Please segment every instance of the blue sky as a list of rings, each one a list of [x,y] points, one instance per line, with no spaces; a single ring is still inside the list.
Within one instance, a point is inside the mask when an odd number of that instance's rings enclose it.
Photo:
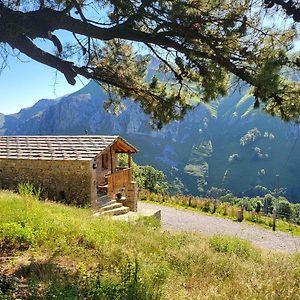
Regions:
[[[75,86],[68,84],[63,75],[51,68],[29,59],[26,55],[21,55],[22,62],[18,59],[14,57],[9,57],[9,64],[0,75],[0,113],[4,113],[6,114],[18,112],[22,108],[31,106],[39,100],[45,98],[50,99],[54,99],[81,89],[88,82],[85,78],[76,79],[77,82]],[[63,43],[67,41],[74,41],[73,35],[63,30],[59,30],[54,32]],[[53,53],[53,44],[48,41],[44,41],[40,39],[35,41],[34,43],[46,51]],[[89,12],[88,16],[92,18],[94,17]]]
[[[77,84],[74,86],[68,84],[63,75],[57,73],[57,79],[55,79],[55,70],[51,68],[30,60],[24,56],[21,58],[26,62],[22,62],[16,58],[12,57],[9,58],[9,64],[3,71],[0,76],[0,112],[5,114],[17,112],[22,108],[27,107],[32,105],[40,99],[45,98],[53,99],[75,91],[83,87],[85,85],[78,80],[77,79]]]

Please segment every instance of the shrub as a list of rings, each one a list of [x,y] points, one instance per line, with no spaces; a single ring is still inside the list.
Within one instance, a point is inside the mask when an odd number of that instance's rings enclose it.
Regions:
[[[292,216],[292,208],[289,202],[288,201],[280,200],[276,205],[276,214],[280,217],[284,218],[288,220],[290,220]]]
[[[239,257],[244,258],[249,258],[258,259],[258,258],[260,254],[259,250],[253,247],[250,242],[233,237],[228,237],[216,235],[212,237],[211,236],[209,243],[211,248],[217,252],[219,252],[229,254],[233,254]]]
[[[167,194],[168,190],[168,184],[166,175],[161,171],[156,169],[151,166],[135,166],[133,169],[133,174],[134,178],[137,182],[140,189],[145,189],[149,191],[154,193]]]
[[[22,183],[18,184],[18,193],[23,197],[27,199],[32,199],[39,200],[42,192],[42,188],[40,186],[37,188],[35,188],[33,184],[28,182],[26,183]]]

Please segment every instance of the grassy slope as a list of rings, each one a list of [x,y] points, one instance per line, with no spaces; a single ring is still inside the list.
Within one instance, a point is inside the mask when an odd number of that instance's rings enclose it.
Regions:
[[[215,237],[210,239],[194,234],[180,234],[161,232],[153,220],[142,220],[137,224],[120,223],[104,218],[93,218],[90,211],[86,209],[79,209],[51,203],[44,203],[22,198],[12,193],[0,192],[0,256],[15,256],[15,258],[0,261],[0,273],[23,278],[18,290],[13,290],[14,284],[7,280],[0,280],[0,299],[13,299],[17,297],[25,299],[111,299],[183,299],[299,299],[300,257],[266,253],[254,248],[247,242],[231,238]]]

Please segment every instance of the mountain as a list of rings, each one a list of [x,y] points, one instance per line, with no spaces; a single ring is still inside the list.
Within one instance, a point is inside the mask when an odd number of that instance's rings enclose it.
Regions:
[[[4,121],[5,115],[1,113],[0,114],[0,134],[1,136],[4,132],[4,129],[3,132],[1,128],[4,126]]]
[[[47,99],[41,99],[35,104],[31,107],[22,109],[17,113],[9,115],[4,115],[0,116],[0,134],[9,134],[9,132],[14,132],[17,134],[22,134],[23,126],[30,120],[32,121],[42,116],[43,112],[52,106],[59,103],[60,99],[53,100]]]
[[[129,100],[124,102],[126,107],[118,116],[104,112],[103,105],[107,97],[103,90],[94,82],[90,82],[87,86],[77,92],[55,100],[42,99],[31,108],[23,109],[17,114],[0,116],[0,134],[11,135],[72,134],[84,134],[85,130],[90,134],[116,134],[121,135],[139,148],[141,152],[134,157],[138,164],[150,164],[166,173],[170,181],[174,181],[174,191],[200,195],[204,194],[212,187],[219,187],[239,195],[253,195],[257,193],[264,193],[277,187],[286,189],[286,195],[293,202],[300,201],[300,184],[298,180],[300,176],[300,161],[297,155],[300,149],[298,141],[299,126],[285,123],[278,119],[270,117],[259,111],[252,109],[253,99],[245,97],[237,92],[223,99],[210,104],[201,105],[187,114],[186,118],[182,122],[176,121],[166,126],[160,131],[152,130],[148,116],[144,114],[138,104]]]

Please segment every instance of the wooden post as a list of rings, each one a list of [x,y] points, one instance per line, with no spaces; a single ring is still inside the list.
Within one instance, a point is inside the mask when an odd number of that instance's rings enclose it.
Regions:
[[[128,152],[128,168],[131,168],[131,152]]]
[[[214,214],[216,212],[217,208],[217,200],[214,199],[213,202],[213,209],[212,214]]]
[[[242,222],[244,218],[244,209],[242,206],[237,212],[237,220],[238,222]]]
[[[111,173],[114,173],[113,162],[112,150],[110,147],[110,159],[111,169]]]
[[[276,211],[275,210],[273,211],[272,220],[273,220],[272,227],[273,231],[277,230],[276,229]]]

